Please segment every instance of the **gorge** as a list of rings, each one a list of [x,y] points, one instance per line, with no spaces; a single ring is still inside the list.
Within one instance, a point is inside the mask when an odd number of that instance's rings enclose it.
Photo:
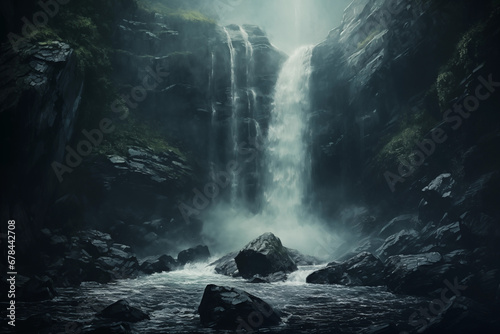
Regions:
[[[1,333],[474,333],[496,333],[500,325],[499,207],[500,83],[499,58],[500,10],[499,1],[319,0],[164,0],[10,1],[3,2],[0,68],[0,133],[2,149],[1,242],[4,260],[0,266],[5,297],[0,303],[7,312],[0,326]]]

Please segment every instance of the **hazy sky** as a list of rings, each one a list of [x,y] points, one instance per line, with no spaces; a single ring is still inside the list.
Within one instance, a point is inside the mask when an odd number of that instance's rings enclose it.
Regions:
[[[295,49],[302,45],[318,43],[325,39],[331,29],[338,27],[341,22],[344,10],[352,0],[219,0],[234,5],[225,7],[220,16],[222,24],[234,23],[239,24],[256,24],[265,29],[273,44],[282,50],[289,54]]]

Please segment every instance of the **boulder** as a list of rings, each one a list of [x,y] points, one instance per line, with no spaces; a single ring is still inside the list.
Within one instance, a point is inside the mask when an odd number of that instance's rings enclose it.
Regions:
[[[209,259],[210,255],[210,254],[209,250],[207,246],[198,245],[198,246],[184,250],[179,253],[177,257],[177,261],[178,261],[180,265],[184,265],[188,263],[203,262],[207,261]]]
[[[418,249],[416,245],[418,241],[419,234],[416,230],[410,229],[408,230],[403,230],[397,233],[390,236],[384,241],[383,245],[378,248],[375,253],[380,259],[384,260],[393,255],[418,253]]]
[[[457,286],[461,286],[457,280],[458,278],[462,279],[470,274],[467,267],[458,263],[449,263],[437,252],[426,253],[413,255],[400,255],[392,256],[386,260],[384,274],[386,283],[389,289],[395,293],[430,296],[439,296],[439,292],[454,280]]]
[[[274,273],[282,271],[286,273],[296,271],[297,267],[295,263],[292,259],[288,250],[282,245],[281,240],[271,233],[265,233],[245,246],[234,259],[236,263],[238,270],[242,277],[246,278],[250,278],[255,275],[267,276]]]
[[[143,320],[150,319],[149,315],[144,312],[138,308],[129,305],[128,301],[122,299],[112,304],[96,314],[97,317],[106,318],[120,321],[131,322],[138,322]]]
[[[234,259],[238,254],[238,252],[232,252],[210,264],[215,266],[215,272],[219,274],[223,274],[223,275],[235,277],[239,276],[239,272],[236,263]]]
[[[208,327],[216,329],[237,330],[255,330],[259,328],[277,325],[281,322],[280,316],[272,307],[261,299],[246,292],[238,289],[213,285],[208,285],[205,289],[201,302],[198,308],[201,323],[204,327]]]
[[[383,274],[384,267],[381,261],[371,254],[367,252],[363,252],[352,258],[341,263],[331,263],[327,265],[327,267],[312,273],[306,279],[306,283],[321,284],[339,284],[349,286],[377,286],[384,285]]]

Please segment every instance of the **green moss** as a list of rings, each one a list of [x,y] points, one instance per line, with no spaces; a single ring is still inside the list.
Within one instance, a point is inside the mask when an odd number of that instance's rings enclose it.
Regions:
[[[156,154],[164,152],[171,151],[180,157],[185,159],[186,158],[182,151],[176,147],[171,145],[165,140],[165,136],[157,129],[151,125],[137,120],[132,117],[127,119],[127,120],[116,125],[116,130],[107,136],[101,145],[97,149],[97,153],[103,155],[114,155],[127,156],[128,149],[132,146],[136,146],[150,149]]]
[[[448,108],[449,101],[460,94],[460,81],[472,73],[477,66],[479,66],[483,58],[481,54],[481,50],[484,43],[483,33],[486,27],[485,23],[480,23],[475,26],[463,34],[456,46],[452,56],[448,62],[440,70],[436,82],[436,87],[440,106],[442,112]]]
[[[437,122],[427,110],[422,110],[407,116],[401,121],[397,130],[393,133],[381,140],[382,144],[376,159],[378,165],[382,168],[390,168],[391,165],[398,163],[400,157],[405,159],[409,157],[415,149],[418,142],[422,141],[427,133],[435,126]]]
[[[217,23],[212,19],[209,18],[198,11],[190,10],[183,9],[178,7],[179,5],[174,2],[166,0],[138,0],[138,7],[148,13],[157,13],[166,17],[171,20],[187,21],[192,22],[197,22],[211,24]]]

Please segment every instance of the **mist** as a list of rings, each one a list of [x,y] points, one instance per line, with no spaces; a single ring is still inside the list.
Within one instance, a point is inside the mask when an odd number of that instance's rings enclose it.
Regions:
[[[302,45],[316,44],[325,39],[329,31],[339,26],[342,20],[344,10],[352,0],[248,0],[236,1],[228,1],[235,4],[218,13],[220,24],[253,24],[258,25],[264,29],[273,44],[280,49],[289,54]]]

